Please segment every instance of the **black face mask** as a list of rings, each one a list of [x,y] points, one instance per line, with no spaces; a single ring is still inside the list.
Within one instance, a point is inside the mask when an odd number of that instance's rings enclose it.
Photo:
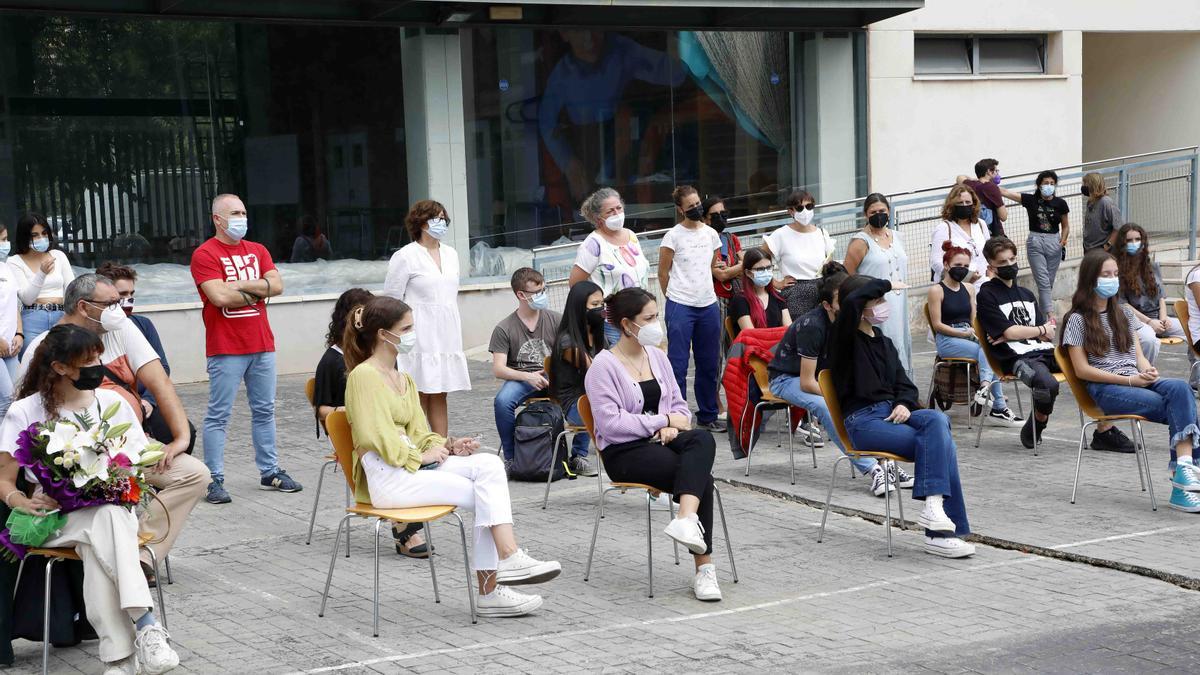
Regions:
[[[1086,197],[1090,196],[1090,189],[1087,185],[1083,185],[1082,187],[1081,185],[1080,191],[1081,195],[1085,196]]]
[[[726,212],[715,212],[711,214],[710,220],[711,220],[710,226],[719,233],[723,232],[727,225],[727,216]]]
[[[963,220],[970,219],[974,213],[974,209],[973,205],[966,205],[958,204],[953,207],[952,213],[954,220]]]
[[[701,206],[695,206],[683,212],[686,218],[692,221],[700,221],[703,217],[703,211]]]
[[[596,328],[602,328],[604,323],[604,307],[597,307],[586,310],[586,319],[589,327]]]
[[[996,274],[999,279],[1006,281],[1011,281],[1017,278],[1019,270],[1019,266],[1016,262],[1010,265],[996,267]]]
[[[880,212],[869,217],[867,222],[872,227],[879,229],[885,228],[889,223],[889,214],[886,212]]]
[[[79,369],[79,377],[73,381],[74,388],[83,391],[95,390],[99,387],[104,377],[104,370],[102,365],[94,365],[92,366],[84,366]]]
[[[959,266],[955,266],[948,269],[948,276],[957,282],[963,282],[963,280],[969,276],[970,272],[969,267]]]

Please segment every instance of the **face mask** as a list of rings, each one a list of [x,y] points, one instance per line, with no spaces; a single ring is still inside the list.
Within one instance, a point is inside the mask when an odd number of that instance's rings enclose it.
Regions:
[[[956,266],[949,268],[948,275],[955,281],[960,283],[969,276],[970,272],[969,267],[961,266]]]
[[[1056,186],[1053,184],[1045,184],[1040,187],[1040,192],[1042,196],[1047,198],[1051,197],[1055,194]]]
[[[134,307],[134,297],[129,297],[127,298],[123,298],[119,301],[119,305],[122,309],[127,317],[128,316],[132,315]]]
[[[1137,254],[1141,249],[1141,241],[1135,241],[1131,242],[1126,242],[1126,252],[1131,255]]]
[[[1113,297],[1118,293],[1120,283],[1118,278],[1114,277],[1102,278],[1097,278],[1096,287],[1096,291],[1099,296],[1106,299]]]
[[[1083,185],[1080,189],[1080,194],[1086,197],[1090,196],[1090,189],[1088,185]]]
[[[999,185],[1001,182],[1001,174],[998,172],[993,176],[992,181],[995,185]]]
[[[815,215],[815,210],[802,208],[794,213],[793,217],[796,222],[802,225],[808,225],[812,223]]]
[[[955,220],[966,220],[971,218],[974,213],[974,209],[973,205],[966,205],[958,204],[953,207],[952,213]]]
[[[868,218],[868,224],[872,227],[879,229],[887,227],[889,220],[889,214],[886,212],[881,212],[873,215]]]
[[[636,338],[640,345],[656,347],[662,343],[664,336],[664,332],[661,325],[657,320],[653,322],[645,325],[638,326],[638,330]]]
[[[719,233],[724,231],[727,225],[727,214],[724,212],[714,212],[710,217],[711,222],[710,226]]]
[[[996,267],[996,276],[1002,280],[1011,281],[1016,279],[1020,268],[1016,262],[1010,265]]]
[[[126,320],[126,314],[122,307],[118,305],[104,307],[101,313],[99,320],[93,319],[85,314],[87,318],[100,324],[104,331],[108,332],[112,332],[120,329]],[[89,305],[95,307],[101,307],[101,305],[85,301]]]
[[[7,258],[11,250],[11,242],[7,241],[2,241],[4,242],[0,242],[0,260]]]
[[[877,305],[864,311],[864,316],[871,325],[876,326],[884,324],[890,317],[890,307],[886,302],[882,302]]]
[[[751,278],[753,283],[760,287],[766,287],[773,281],[773,272],[770,270],[751,270]]]
[[[98,388],[103,380],[104,374],[102,365],[92,365],[79,368],[79,377],[73,381],[73,385],[77,390],[84,391],[94,390]]]
[[[528,298],[527,301],[531,309],[538,310],[543,310],[549,307],[549,300],[548,293],[544,290],[542,290]]]
[[[50,247],[50,243],[47,237],[33,239],[31,242],[31,248],[35,251],[41,253],[48,251]]]
[[[233,217],[226,220],[227,224],[226,235],[238,242],[246,235],[248,228],[248,217]]]
[[[444,237],[448,230],[448,225],[444,219],[438,218],[427,220],[427,233],[434,239],[439,241]]]
[[[399,342],[395,343],[388,341],[396,350],[400,354],[405,354],[409,353],[415,348],[417,338],[414,330],[402,335],[397,335],[385,329],[384,332],[398,338]]]
[[[623,228],[625,217],[624,211],[607,217],[604,222],[604,226],[611,231],[617,231]]]
[[[699,206],[695,206],[684,211],[684,216],[691,221],[700,221],[703,216],[703,209]]]
[[[604,312],[604,307],[597,307],[586,310],[586,319],[589,327],[598,328],[602,328],[605,320],[603,310]]]

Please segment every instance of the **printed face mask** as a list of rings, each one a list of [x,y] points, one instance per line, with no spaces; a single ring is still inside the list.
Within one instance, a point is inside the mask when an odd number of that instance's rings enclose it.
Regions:
[[[119,305],[122,309],[127,317],[133,314],[134,306],[135,301],[133,297],[128,297],[120,299]]]
[[[1040,192],[1043,197],[1047,198],[1051,197],[1055,194],[1056,186],[1053,184],[1043,184],[1040,188]]]

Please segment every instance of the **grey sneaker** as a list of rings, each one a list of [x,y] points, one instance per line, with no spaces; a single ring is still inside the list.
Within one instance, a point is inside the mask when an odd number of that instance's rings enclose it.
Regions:
[[[724,433],[727,429],[727,425],[725,421],[718,419],[714,419],[713,421],[706,423],[698,423],[697,428],[705,429],[713,433]]]
[[[569,461],[569,467],[572,473],[578,476],[591,477],[597,476],[598,472],[591,464],[585,456],[572,456]]]
[[[260,482],[260,489],[267,490],[277,490],[281,492],[290,493],[302,491],[302,486],[288,475],[284,470],[278,469],[275,473],[262,478]]]
[[[223,485],[223,479],[213,479],[208,488],[206,499],[207,502],[213,504],[226,504],[232,501],[231,497]]]

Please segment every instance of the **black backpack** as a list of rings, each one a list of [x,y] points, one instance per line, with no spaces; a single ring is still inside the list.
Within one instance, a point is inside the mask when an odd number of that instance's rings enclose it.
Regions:
[[[546,481],[548,472],[553,472],[552,480],[558,480],[566,476],[567,445],[565,441],[555,448],[555,443],[564,429],[564,415],[560,406],[548,399],[530,402],[516,415],[514,458],[510,467],[510,479],[521,481]]]

